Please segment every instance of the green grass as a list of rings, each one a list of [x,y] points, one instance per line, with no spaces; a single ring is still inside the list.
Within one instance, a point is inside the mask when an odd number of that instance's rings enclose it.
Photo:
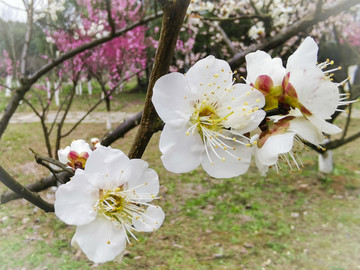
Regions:
[[[300,172],[291,173],[287,171],[278,176],[273,170],[265,177],[261,177],[253,166],[245,175],[231,179],[212,179],[201,168],[185,174],[174,174],[166,171],[162,165],[158,148],[159,134],[155,134],[150,143],[143,157],[160,176],[160,192],[163,197],[158,203],[166,213],[166,218],[162,227],[154,233],[140,235],[140,242],[126,248],[128,252],[120,266],[112,262],[97,265],[97,269],[252,269],[312,269],[316,270],[343,269],[357,269],[360,264],[360,207],[360,184],[359,180],[360,154],[356,141],[334,151],[336,165],[333,175],[324,175],[317,172],[317,155],[313,152],[307,153],[303,159],[306,167]],[[23,200],[17,200],[0,206],[0,269],[92,269],[95,265],[88,260],[84,254],[69,245],[75,231],[75,227],[66,225],[56,218],[53,213],[46,214]],[[39,123],[30,124],[11,124],[4,134],[0,146],[0,162],[11,174],[24,184],[32,182],[48,174],[47,170],[35,163],[29,147],[45,155],[45,150]],[[63,139],[62,148],[70,143],[72,139],[83,138],[88,140],[92,137],[102,137],[105,131],[104,124],[82,124],[71,137]],[[136,130],[132,130],[123,138],[114,143],[112,147],[122,149],[125,153],[129,150]],[[40,194],[49,201],[53,200],[54,190],[48,190]],[[351,126],[356,130],[360,121],[355,119]],[[133,104],[141,104],[139,98],[134,97]],[[5,186],[0,186],[0,193],[6,191]],[[124,96],[133,95],[125,92]]]

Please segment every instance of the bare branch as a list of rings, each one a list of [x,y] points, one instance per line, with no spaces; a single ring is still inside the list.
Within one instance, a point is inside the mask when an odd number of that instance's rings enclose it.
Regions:
[[[292,37],[298,34],[298,33],[315,24],[326,19],[331,16],[336,15],[345,10],[355,5],[360,3],[360,0],[345,0],[330,8],[326,9],[322,9],[322,12],[318,14],[314,13],[314,11],[311,12],[301,20],[288,27],[284,32],[280,33],[273,37],[264,41],[263,43],[253,47],[248,50],[241,52],[237,53],[234,57],[229,60],[229,63],[232,69],[234,69],[241,65],[245,62],[245,56],[249,53],[259,50],[267,51],[272,49],[282,44]]]
[[[122,137],[129,131],[135,127],[138,126],[141,120],[142,115],[143,111],[141,111],[136,114],[128,118],[113,131],[112,132],[105,135],[102,139],[101,144],[105,146],[110,146],[113,142]]]
[[[159,2],[163,4],[163,18],[158,48],[156,53],[155,60],[148,87],[143,116],[141,120],[140,127],[136,135],[129,153],[129,158],[141,158],[142,155],[149,141],[154,133],[160,129],[162,121],[159,118],[151,101],[153,91],[153,87],[157,79],[168,72],[172,56],[173,56],[180,29],[182,25],[186,11],[188,7],[190,0],[184,0],[168,1],[162,0]]]
[[[59,179],[63,182],[65,182],[69,181],[69,180],[72,175],[67,172],[61,172],[57,174],[56,174],[57,178],[53,174],[51,175],[43,178],[38,181],[25,186],[27,189],[33,192],[39,192],[45,190],[50,187],[52,186],[56,186],[57,184],[57,179],[58,178]],[[22,198],[22,196],[12,191],[8,191],[4,193],[3,193],[0,198],[1,204],[4,204],[8,202],[13,200]]]
[[[234,47],[232,42],[226,33],[219,24],[210,22],[209,21],[205,21],[208,25],[214,27],[222,36],[225,43],[230,50],[232,55],[234,55],[236,52],[235,47]]]
[[[95,110],[98,106],[99,105],[111,95],[111,93],[109,93],[102,99],[101,99],[86,112],[82,118],[78,120],[70,130],[64,134],[61,135],[62,139],[63,138],[69,135],[70,135],[71,132],[75,130],[77,126],[81,124],[81,123],[91,112]]]
[[[65,165],[59,161],[49,157],[44,157],[37,154],[34,150],[30,148],[31,152],[33,152],[33,153],[35,157],[36,162],[40,164],[46,166],[42,163],[46,162],[54,165],[62,169],[62,171],[65,171],[72,175],[74,175],[74,174],[73,170],[69,168]],[[47,165],[46,167],[48,168]],[[55,172],[58,173],[60,172]]]
[[[106,8],[108,16],[108,22],[111,28],[111,35],[112,37],[115,33],[116,29],[114,21],[111,14],[111,0],[106,0]]]
[[[24,77],[26,72],[27,60],[28,53],[31,40],[33,24],[33,11],[34,1],[30,1],[29,5],[28,3],[27,18],[27,23],[26,28],[25,41],[22,52],[21,57],[20,69],[21,77]],[[24,4],[25,6],[25,1]]]
[[[24,186],[22,185],[18,182],[6,172],[4,168],[0,165],[0,181],[3,183],[14,192],[18,194],[20,196],[46,212],[54,212],[54,206],[51,204],[43,200],[39,195],[32,192]]]

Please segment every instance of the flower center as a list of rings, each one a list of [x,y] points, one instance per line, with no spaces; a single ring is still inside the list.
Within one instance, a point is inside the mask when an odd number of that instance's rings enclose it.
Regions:
[[[204,101],[195,104],[195,110],[191,118],[191,123],[195,125],[196,124],[200,125],[200,134],[201,132],[201,127],[205,127],[210,130],[214,131],[218,131],[224,127],[220,124],[223,119],[220,118],[216,112],[217,107],[216,104],[211,103]]]
[[[140,207],[132,203],[128,200],[126,195],[123,190],[123,186],[116,188],[112,190],[100,190],[100,198],[97,204],[97,208],[98,212],[102,214],[107,218],[113,221],[117,221],[121,223],[131,223],[132,218],[134,212],[138,212],[140,209]]]

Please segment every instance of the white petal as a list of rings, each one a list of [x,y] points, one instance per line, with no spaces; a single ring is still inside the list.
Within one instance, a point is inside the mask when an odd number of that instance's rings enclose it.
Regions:
[[[86,152],[90,154],[93,151],[90,148],[89,144],[87,143],[83,140],[76,140],[72,142],[70,146],[72,151],[74,151],[78,153]]]
[[[92,184],[100,189],[111,189],[121,185],[128,181],[131,172],[130,165],[130,160],[122,151],[108,147],[100,146],[89,156],[85,166],[85,171],[89,176],[89,180]]]
[[[285,69],[280,58],[271,58],[271,56],[265,52],[257,50],[256,52],[247,54],[245,58],[246,60],[247,77],[246,79],[248,83],[255,83],[256,79],[261,75],[266,75],[270,77],[273,81],[274,85],[281,85],[283,78],[285,74]]]
[[[251,158],[251,148],[246,146],[235,143],[230,140],[223,140],[226,145],[230,146],[226,151],[221,147],[210,149],[212,148],[208,147],[208,152],[211,160],[211,162],[204,151],[203,156],[203,160],[202,165],[205,171],[211,176],[217,178],[229,178],[241,175],[247,171],[250,164]],[[214,153],[213,149],[216,151],[217,155]],[[232,148],[235,147],[235,150]]]
[[[230,128],[241,134],[249,132],[255,129],[265,117],[265,112],[258,109],[263,107],[265,103],[265,99],[263,94],[249,85],[245,84],[236,84],[232,86],[230,94],[231,94],[231,99],[222,107],[229,108],[220,116],[228,119],[224,123],[224,128]],[[229,112],[233,112],[230,116]]]
[[[128,196],[134,200],[138,200],[141,202],[148,202],[153,200],[153,196],[157,196],[159,189],[159,179],[157,174],[154,170],[147,168],[148,164],[144,161],[139,159],[131,159],[130,162],[132,166],[133,172],[128,183],[128,187],[127,188],[128,192]]]
[[[262,165],[269,166],[273,165],[277,162],[279,154],[283,154],[287,153],[291,151],[293,145],[293,141],[295,134],[294,132],[286,132],[286,133],[270,136],[266,141],[264,145],[260,148],[257,147],[255,154],[257,157],[258,163],[259,161]]]
[[[260,160],[257,157],[257,155],[255,155],[255,161],[256,167],[257,167],[259,171],[262,176],[265,176],[266,174],[269,170],[269,166],[262,164]]]
[[[306,68],[311,67],[315,67],[317,61],[318,47],[314,40],[310,37],[307,37],[298,48],[289,58],[287,64],[287,71],[288,71],[292,72],[293,70]]]
[[[313,116],[307,117],[311,123],[324,133],[329,134],[331,135],[340,133],[342,130],[338,127],[337,126],[326,121],[322,119],[317,118],[314,114]]]
[[[137,230],[145,232],[149,232],[157,230],[162,224],[165,218],[165,214],[162,209],[161,207],[157,206],[150,205],[142,215],[140,215],[134,216],[132,222],[134,226]]]
[[[157,112],[161,119],[166,123],[173,120],[180,119],[189,119],[193,110],[193,105],[192,100],[193,98],[187,78],[183,74],[177,73],[170,73],[159,78],[154,85],[152,101]]]
[[[67,164],[68,161],[69,163],[69,161],[67,157],[70,151],[70,146],[67,146],[66,148],[58,150],[58,157],[60,162],[64,164]]]
[[[262,110],[258,110],[250,114],[246,117],[248,123],[246,127],[242,127],[241,129],[236,129],[235,131],[239,134],[244,134],[248,132],[250,132],[256,129],[265,117],[266,116],[266,112]]]
[[[192,91],[196,93],[201,92],[208,92],[212,91],[217,92],[222,91],[226,88],[230,88],[232,84],[232,80],[233,74],[229,65],[226,61],[218,59],[211,55],[197,62],[190,68],[186,74],[187,79],[191,85]]]
[[[338,106],[339,102],[339,92],[338,87],[327,78],[325,78],[323,73],[317,66],[312,68],[304,69],[298,69],[290,73],[290,82],[294,87],[298,96],[298,99],[301,104],[313,114],[320,118],[325,119],[330,119],[332,114],[333,114]]]
[[[190,171],[196,168],[200,165],[201,161],[201,154],[204,149],[203,143],[200,136],[196,131],[194,134],[190,131],[189,135],[186,135],[187,129],[188,131],[187,121],[172,121],[172,122],[165,124],[163,131],[162,131],[159,144],[160,150],[163,154],[161,158],[163,162],[164,167],[169,171],[177,173],[181,173]]]
[[[92,222],[86,225],[80,226],[77,227],[75,235],[73,237],[73,242],[77,244],[84,252],[91,261],[98,263],[103,263],[114,259],[123,252],[126,246],[126,240],[125,233],[123,227],[116,226],[108,220],[102,217],[98,217]]]
[[[298,117],[290,121],[290,129],[293,131],[302,138],[307,141],[315,145],[319,145],[319,144],[323,143],[324,137],[323,133],[307,119],[303,117]]]
[[[94,210],[99,194],[99,190],[89,183],[87,179],[87,175],[82,172],[82,170],[78,169],[74,177],[70,181],[65,184],[61,185],[57,190],[55,196],[55,214],[63,221],[68,224],[73,225],[81,225],[86,224],[90,222],[95,219],[96,215],[96,211]]]

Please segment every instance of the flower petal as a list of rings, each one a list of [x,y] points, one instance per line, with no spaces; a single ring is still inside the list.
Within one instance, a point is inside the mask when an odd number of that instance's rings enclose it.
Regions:
[[[317,67],[313,67],[306,69],[300,69],[290,72],[290,78],[289,80],[295,89],[300,103],[313,114],[320,118],[325,119],[330,119],[332,114],[333,114],[338,106],[339,102],[339,92],[338,87],[327,78],[324,77],[324,73]]]
[[[89,157],[86,163],[85,167],[85,171],[89,176],[88,180],[95,186],[101,189],[111,189],[121,185],[128,181],[131,173],[130,164],[129,158],[121,151],[110,147],[99,146]]]
[[[160,150],[163,154],[161,158],[163,162],[164,167],[169,171],[176,173],[181,173],[190,171],[196,168],[200,165],[201,161],[201,154],[204,149],[203,143],[199,135],[196,131],[195,133],[189,132],[189,135],[186,135],[188,128],[188,121],[173,121],[166,124],[165,125],[161,135],[159,144]]]
[[[317,62],[318,47],[316,43],[311,37],[307,37],[293,54],[288,58],[287,65],[287,71],[293,72],[291,71],[298,69],[303,69],[313,67],[315,67]]]
[[[289,129],[293,131],[303,139],[315,145],[319,145],[319,144],[323,143],[324,137],[323,133],[315,126],[308,120],[304,117],[296,117],[296,118],[290,121],[290,127]]]
[[[173,120],[180,119],[189,119],[193,110],[193,106],[190,101],[193,95],[191,92],[189,84],[187,79],[183,74],[177,73],[170,73],[159,78],[154,85],[152,101],[157,112],[161,119],[166,123]]]
[[[76,243],[84,252],[91,261],[98,263],[103,263],[114,259],[123,252],[126,246],[126,238],[124,228],[116,226],[108,220],[102,217],[98,217],[92,222],[88,224],[82,226],[78,226],[75,234],[73,238],[72,242]]]
[[[286,133],[270,136],[266,141],[264,145],[260,148],[257,147],[255,150],[255,154],[258,162],[259,162],[263,165],[268,166],[274,165],[278,159],[278,155],[287,153],[291,151],[295,134],[294,132],[286,132]]]
[[[79,152],[77,153],[85,152],[90,153],[93,151],[90,148],[89,144],[84,141],[86,140],[79,139],[81,140],[76,140],[72,142],[70,146],[72,151]]]
[[[229,146],[227,150],[221,147],[216,148],[208,146],[208,150],[209,158],[206,153],[203,153],[203,160],[202,165],[205,171],[211,176],[217,178],[229,178],[241,175],[247,171],[250,164],[251,158],[251,148],[240,144],[237,144],[231,141],[223,140],[224,144]]]
[[[265,52],[257,50],[256,52],[247,54],[245,58],[246,60],[247,77],[246,79],[247,83],[255,83],[256,79],[261,75],[266,75],[270,77],[275,85],[281,85],[283,78],[285,74],[285,69],[280,58],[271,58],[271,56]]]
[[[64,164],[67,164],[68,163],[68,159],[67,157],[70,152],[71,149],[70,146],[67,146],[66,148],[58,150],[58,157],[60,162]]]
[[[148,164],[144,161],[139,159],[132,159],[130,161],[133,171],[131,177],[131,181],[128,182],[128,186],[127,188],[128,192],[128,196],[134,200],[138,200],[140,202],[148,202],[153,200],[153,197],[157,196],[159,189],[159,179],[157,173],[153,170],[148,168]]]
[[[232,81],[233,74],[229,65],[225,60],[217,59],[211,55],[198,61],[190,68],[186,74],[186,77],[191,86],[193,93],[205,92],[209,92],[213,91],[218,93],[220,88],[222,91],[226,88],[230,88],[233,82]]]
[[[96,211],[93,209],[96,203],[99,195],[99,190],[88,182],[86,173],[85,175],[82,170],[78,169],[74,177],[70,181],[65,184],[61,185],[57,190],[55,196],[55,213],[61,220],[70,225],[81,225],[86,224],[94,220],[96,216]]]
[[[324,133],[329,134],[331,135],[340,133],[342,130],[338,127],[335,125],[328,122],[313,115],[314,116],[307,117],[311,123]]]
[[[145,232],[149,232],[157,230],[162,224],[165,218],[165,214],[162,209],[162,208],[158,206],[150,205],[142,215],[134,216],[132,222],[134,226],[137,230]]]

